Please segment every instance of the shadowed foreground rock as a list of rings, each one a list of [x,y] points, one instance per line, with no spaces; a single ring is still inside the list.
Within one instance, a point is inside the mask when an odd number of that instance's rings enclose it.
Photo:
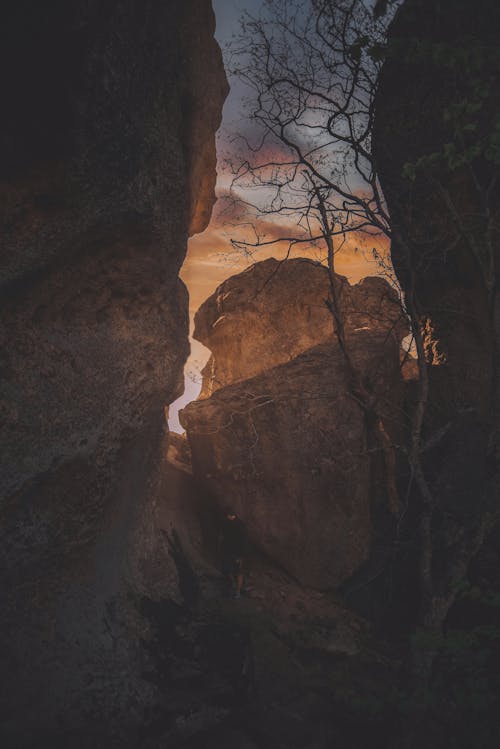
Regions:
[[[144,652],[141,643],[149,628],[134,605],[134,596],[153,591],[147,574],[153,553],[159,566],[172,566],[165,545],[158,542],[154,497],[150,490],[162,448],[165,405],[181,394],[183,365],[189,351],[187,293],[178,278],[189,232],[205,228],[215,197],[215,137],[227,88],[220,51],[213,37],[214,19],[209,0],[134,0],[42,2],[22,0],[2,5],[0,161],[1,296],[2,300],[0,414],[1,423],[0,548],[2,574],[1,689],[3,746],[46,746],[60,740],[67,746],[105,745],[105,736],[139,745],[133,730],[146,721],[156,688],[143,678]],[[159,591],[165,593],[173,576],[165,572]]]
[[[474,557],[498,512],[500,476],[500,367],[499,270],[500,174],[498,151],[500,60],[498,53],[499,4],[494,0],[440,0],[405,0],[390,27],[389,55],[383,67],[377,94],[373,141],[382,187],[386,197],[394,233],[391,249],[392,262],[404,292],[410,297],[413,293],[422,326],[429,381],[428,400],[422,434],[432,447],[425,452],[425,468],[431,500],[432,592],[427,592],[425,620],[430,627],[440,628]],[[421,500],[415,487],[410,502],[419,507]],[[463,122],[457,112],[467,103]]]
[[[212,372],[221,373],[218,382],[234,378],[235,382],[217,390],[212,396],[190,404],[180,413],[191,446],[194,474],[205,480],[220,504],[230,504],[247,525],[254,542],[304,584],[323,588],[334,587],[352,575],[369,556],[372,530],[372,503],[376,493],[374,468],[380,456],[372,444],[361,407],[352,396],[348,372],[342,352],[331,331],[332,323],[324,302],[329,292],[326,269],[307,260],[293,260],[280,264],[273,259],[259,264],[225,282],[197,313],[197,332],[205,345],[213,343]],[[400,369],[400,343],[407,330],[395,292],[380,278],[370,278],[353,287],[343,280],[343,300],[347,313],[347,331],[350,350],[357,367],[378,395],[387,431],[396,436],[401,418],[402,381]],[[247,362],[254,376],[241,381]],[[267,293],[257,293],[267,277]],[[299,280],[304,284],[301,298]]]

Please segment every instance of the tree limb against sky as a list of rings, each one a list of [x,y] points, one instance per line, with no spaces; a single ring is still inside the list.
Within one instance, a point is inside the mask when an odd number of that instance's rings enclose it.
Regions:
[[[232,196],[240,205],[248,225],[253,216],[254,240],[234,238],[234,246],[242,251],[286,241],[292,247],[302,244],[314,245],[323,240],[323,222],[316,203],[318,193],[329,217],[330,235],[343,243],[348,235],[366,246],[366,242],[383,243],[391,234],[390,221],[380,187],[371,147],[375,96],[390,13],[375,17],[372,2],[345,0],[338,2],[319,0],[298,4],[280,0],[270,0],[258,16],[245,15],[240,33],[229,46],[229,71],[243,82],[250,92],[247,98],[248,129],[237,136],[233,142],[227,162],[233,174]],[[259,222],[271,216],[276,224],[296,226],[291,235],[269,236]]]
[[[428,321],[416,293],[415,280],[425,264],[434,262],[427,248],[419,245],[416,237],[406,238],[392,221],[380,185],[372,141],[379,76],[388,54],[395,52],[387,46],[387,28],[401,3],[363,0],[310,0],[298,3],[287,0],[268,0],[259,15],[244,15],[240,32],[229,46],[229,72],[246,85],[248,124],[233,140],[227,159],[232,178],[229,200],[235,226],[232,247],[250,255],[261,248],[287,245],[286,258],[295,250],[321,249],[331,277],[329,303],[336,335],[350,373],[352,393],[377,426],[375,433],[385,458],[388,497],[396,494],[394,478],[394,445],[390,445],[371,389],[366,387],[366,373],[358,372],[350,359],[349,346],[343,334],[341,307],[336,292],[335,257],[347,245],[350,250],[371,243],[375,260],[385,262],[379,248],[397,242],[401,269],[405,276],[405,292],[400,295],[410,321],[418,359],[418,387],[409,420],[408,443],[398,447],[408,462],[409,479],[399,498],[391,498],[391,505],[398,508],[400,529],[412,503],[419,531],[421,609],[420,620],[423,625],[440,627],[455,596],[455,584],[464,567],[455,561],[472,558],[478,543],[465,537],[449,557],[446,580],[433,579],[433,524],[442,511],[423,459],[426,444],[443,437],[424,434],[429,393]],[[454,234],[439,248],[440,256],[453,251],[463,239],[476,260],[478,255],[474,224],[468,225],[451,199],[445,182],[456,168],[468,168],[482,206],[485,201],[473,162],[493,150],[488,137],[486,152],[480,142],[464,145],[474,134],[474,123],[468,122],[463,133],[456,122],[456,143],[446,144],[447,152],[427,155],[416,164],[407,164],[401,176],[410,182],[423,172],[445,214],[454,219]],[[479,258],[487,297],[493,297],[492,251]],[[462,50],[451,50],[452,59],[441,61],[442,65],[456,65],[464,88],[468,72],[460,69],[468,55]],[[484,211],[485,237],[491,236],[491,207]],[[478,539],[489,522],[487,513],[479,525]],[[431,174],[437,163],[440,171],[439,183]],[[431,60],[437,50],[424,50]]]

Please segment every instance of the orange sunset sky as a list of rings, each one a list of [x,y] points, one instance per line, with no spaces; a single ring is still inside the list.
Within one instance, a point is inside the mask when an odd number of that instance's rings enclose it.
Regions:
[[[181,275],[190,295],[191,332],[194,313],[225,279],[246,269],[255,262],[271,257],[283,259],[289,251],[288,243],[275,244],[246,253],[233,249],[230,238],[255,241],[250,223],[256,223],[250,216],[247,228],[241,226],[241,212],[237,216],[234,206],[228,199],[231,177],[226,166],[226,158],[239,160],[234,134],[248,132],[249,123],[245,118],[243,101],[245,94],[238,81],[231,80],[231,90],[224,107],[222,126],[217,137],[218,167],[217,194],[219,199],[213,210],[211,221],[206,231],[191,238]],[[386,238],[352,234],[336,257],[336,271],[355,283],[365,276],[383,274],[383,270],[374,258],[373,247],[385,258],[389,255]],[[169,407],[169,426],[174,431],[183,432],[178,420],[178,410],[198,396],[201,383],[200,372],[211,353],[198,342],[191,339],[191,353],[185,369],[185,394]],[[258,8],[262,0],[214,0],[217,22],[216,36],[223,49],[238,23],[242,10]],[[268,217],[266,221],[259,220],[258,231],[266,240],[284,236],[297,236],[300,230],[291,219]],[[305,256],[320,262],[324,260],[320,248],[299,244],[291,250],[290,257]],[[280,154],[271,154],[278,159]]]
[[[275,244],[271,246],[259,248],[248,255],[232,248],[231,237],[242,236],[242,231],[235,228],[232,222],[228,220],[220,200],[214,210],[211,221],[206,231],[189,239],[186,258],[180,274],[189,291],[190,301],[189,306],[192,332],[194,314],[200,306],[226,278],[244,270],[254,263],[269,257],[284,258],[288,251],[288,243]],[[365,276],[382,274],[383,270],[373,256],[373,247],[386,258],[388,253],[387,241],[374,237],[351,235],[350,239],[336,257],[336,271],[347,277],[351,283],[355,283]],[[178,420],[178,411],[198,396],[201,383],[200,372],[211,353],[200,343],[191,338],[191,354],[185,367],[185,393],[169,408],[169,426],[173,431],[182,432],[182,428]],[[289,257],[305,256],[317,261],[324,261],[320,249],[301,244],[294,247]],[[281,224],[276,227],[276,235],[291,235],[297,229],[292,225]],[[272,227],[267,227],[266,237],[273,237]],[[253,236],[249,227],[249,240]]]

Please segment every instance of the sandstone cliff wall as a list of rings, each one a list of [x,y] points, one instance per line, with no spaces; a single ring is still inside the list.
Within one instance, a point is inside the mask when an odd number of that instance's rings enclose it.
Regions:
[[[164,0],[40,3],[24,0],[2,6],[1,78],[3,95],[0,141],[2,340],[1,371],[2,455],[0,520],[3,589],[7,591],[2,624],[4,726],[12,746],[22,746],[34,737],[81,730],[85,715],[111,734],[119,725],[124,733],[154,692],[140,677],[138,634],[142,626],[126,602],[129,591],[147,591],[148,581],[142,570],[155,543],[155,510],[149,490],[164,431],[163,407],[181,393],[183,364],[188,354],[188,296],[178,277],[189,233],[204,229],[215,198],[215,137],[227,88],[220,51],[213,37],[214,19],[209,0],[176,3]]]

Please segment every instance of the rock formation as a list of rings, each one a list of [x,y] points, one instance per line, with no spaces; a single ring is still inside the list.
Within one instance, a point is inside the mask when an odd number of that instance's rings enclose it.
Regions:
[[[213,38],[214,20],[209,1],[112,0],[108,3],[75,1],[44,4],[25,0],[2,7],[1,78],[3,97],[0,143],[2,332],[1,381],[2,459],[0,505],[2,588],[6,593],[2,620],[3,729],[9,746],[23,746],[37,735],[40,746],[58,731],[69,739],[90,729],[103,735],[125,735],[151,701],[152,686],[142,680],[138,638],[143,625],[129,603],[131,591],[148,591],[144,570],[155,542],[155,509],[147,494],[159,456],[164,425],[163,407],[179,395],[188,347],[187,293],[178,279],[189,231],[203,230],[215,199],[215,136],[227,87],[220,51]]]
[[[421,321],[428,366],[429,392],[423,435],[435,448],[426,452],[424,466],[433,498],[432,544],[436,561],[433,566],[432,599],[427,601],[427,619],[439,628],[454,598],[457,580],[465,578],[468,562],[478,549],[489,523],[488,516],[498,503],[498,431],[499,406],[498,359],[500,330],[497,275],[500,257],[497,227],[500,217],[498,161],[494,148],[500,113],[497,94],[500,83],[497,31],[500,21],[500,8],[494,0],[458,1],[407,0],[398,12],[390,30],[389,53],[381,75],[376,104],[374,148],[393,227],[392,260],[403,289],[415,301],[416,312]]]
[[[278,364],[286,363],[309,348],[334,338],[332,317],[327,307],[329,292],[328,271],[321,264],[300,258],[283,262],[271,258],[255,264],[246,271],[231,277],[222,283],[196,312],[194,336],[213,352],[203,372],[202,398],[207,397],[223,386],[250,378]],[[346,332],[348,336],[356,331],[376,329],[380,333],[385,332],[399,342],[406,333],[407,328],[395,293],[381,277],[367,277],[352,287],[342,276],[336,276],[344,312]]]
[[[280,264],[273,259],[258,264],[223,283],[197,313],[195,334],[214,352],[209,374],[218,384],[214,395],[191,404],[180,413],[192,450],[194,475],[204,479],[221,506],[230,504],[246,524],[254,542],[304,584],[331,589],[354,573],[370,554],[375,467],[372,439],[362,410],[352,394],[350,378],[342,352],[332,332],[332,321],[325,304],[329,288],[326,268],[307,260],[290,260]],[[387,430],[396,436],[400,415],[397,410],[401,403],[400,341],[408,331],[396,294],[383,279],[369,277],[353,287],[339,277],[346,316],[348,345],[357,368],[379,398]],[[211,387],[205,382],[205,395]]]
[[[494,335],[489,317],[482,265],[467,246],[466,235],[473,235],[478,243],[483,242],[481,187],[477,190],[468,171],[439,158],[446,144],[450,147],[454,144],[455,110],[459,96],[472,96],[466,87],[471,85],[460,68],[460,58],[477,53],[477,49],[464,44],[463,38],[482,40],[483,60],[479,57],[473,77],[483,75],[492,87],[489,97],[475,105],[480,107],[474,141],[480,141],[494,125],[498,105],[494,92],[500,71],[488,57],[488,49],[493,56],[496,45],[496,29],[500,21],[498,4],[491,0],[482,0],[478,7],[466,0],[435,3],[430,0],[407,0],[391,26],[392,52],[381,74],[375,131],[375,147],[396,237],[392,244],[392,260],[403,288],[409,291],[411,284],[411,270],[415,275],[415,292],[427,321],[425,331],[428,359],[431,364],[446,364],[436,376],[447,381],[442,390],[449,392],[441,403],[454,401],[457,406],[482,405],[488,412],[491,387],[491,352]],[[497,166],[479,158],[472,165],[482,181],[494,176]],[[433,169],[416,166],[414,180],[406,177],[403,171],[429,157],[439,164]],[[493,191],[489,209],[498,212],[498,192]],[[494,242],[493,263],[498,263],[498,243]],[[417,38],[423,41],[420,48],[413,46]]]

